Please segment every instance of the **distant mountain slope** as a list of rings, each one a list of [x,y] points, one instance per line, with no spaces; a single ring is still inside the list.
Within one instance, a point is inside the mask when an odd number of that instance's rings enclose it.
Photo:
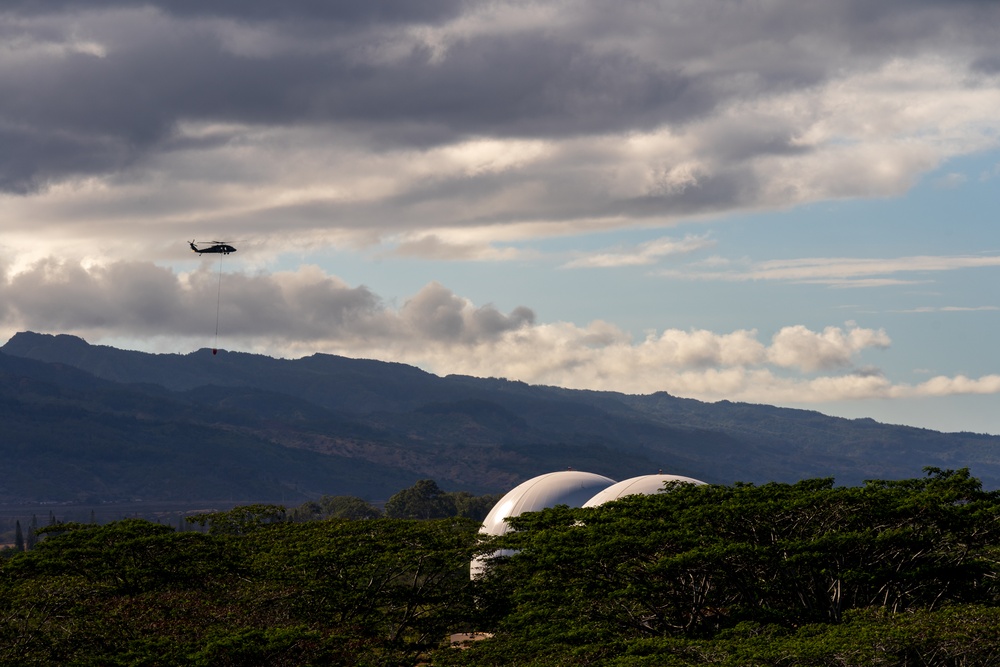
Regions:
[[[450,395],[443,379],[407,365],[318,354],[303,359],[289,360],[222,350],[215,356],[207,348],[187,354],[148,354],[89,344],[78,337],[67,335],[46,335],[23,332],[15,335],[0,350],[6,354],[74,366],[103,379],[126,383],[151,383],[179,391],[208,385],[257,387],[304,398],[323,406],[363,412],[379,409],[398,409],[413,408],[429,400],[442,399]],[[415,386],[423,393],[419,397],[412,392]]]
[[[96,378],[79,370],[0,354],[0,453],[4,471],[0,486],[0,502],[43,501],[86,501],[224,499],[243,500],[274,499],[298,500],[333,485],[349,493],[391,493],[412,478],[412,474],[366,462],[281,446],[238,428],[238,417],[223,413],[204,415],[199,405]]]
[[[968,467],[991,488],[1000,487],[1000,436],[954,434],[829,417],[816,412],[725,402],[710,404],[660,393],[644,396],[532,386],[519,382],[458,376],[439,377],[402,364],[317,355],[293,361],[225,351],[158,355],[90,345],[77,337],[19,333],[0,349],[0,394],[8,417],[26,442],[61,441],[60,485],[79,485],[78,493],[187,497],[223,489],[246,498],[351,493],[378,500],[422,477],[431,477],[447,488],[486,492],[502,491],[533,475],[570,466],[620,479],[661,469],[714,482],[792,480],[823,475],[851,485],[867,478],[919,477],[922,466]],[[0,452],[36,469],[45,461],[31,458],[5,434],[0,441]],[[117,455],[106,453],[108,442],[117,443]],[[18,496],[32,489],[18,482]],[[71,469],[87,472],[72,479]],[[0,481],[0,499],[8,493]],[[198,474],[182,475],[190,466]]]

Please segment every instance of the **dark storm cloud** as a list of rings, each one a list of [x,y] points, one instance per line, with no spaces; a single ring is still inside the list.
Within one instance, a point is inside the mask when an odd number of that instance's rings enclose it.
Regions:
[[[711,107],[711,97],[691,78],[621,54],[590,54],[584,46],[536,34],[513,39],[505,37],[483,37],[453,45],[444,61],[429,67],[420,56],[391,73],[391,79],[373,76],[358,80],[336,106],[355,119],[373,118],[383,122],[398,122],[406,119],[423,121],[430,125],[442,124],[460,133],[517,136],[560,136],[611,131],[621,127],[649,128],[663,122],[682,122]]]
[[[5,12],[21,15],[45,15],[58,11],[73,11],[103,9],[132,9],[143,6],[152,7],[171,15],[186,17],[230,17],[248,21],[299,20],[350,22],[415,22],[438,21],[454,15],[468,2],[464,0],[368,0],[291,0],[287,2],[275,2],[271,0],[214,0],[208,3],[201,0],[162,0],[143,3],[132,0],[88,0],[84,9],[78,0],[47,0],[43,4],[33,0],[6,0],[3,8]]]
[[[45,180],[81,174],[109,172],[119,170],[127,164],[131,152],[125,142],[113,137],[93,136],[83,132],[49,132],[42,128],[18,129],[0,126],[0,191],[23,193],[30,192],[45,184]]]
[[[994,3],[895,0],[791,1],[768,3],[629,2],[501,3],[462,1],[359,0],[350,2],[188,1],[137,3],[121,0],[31,2],[14,0],[0,9],[0,33],[11,48],[0,62],[0,190],[23,194],[73,176],[127,172],[169,152],[240,144],[239,133],[202,138],[183,134],[185,123],[226,123],[267,128],[327,127],[351,134],[367,153],[452,144],[465,138],[550,138],[622,136],[669,127],[678,134],[722,109],[784,91],[810,90],[847,71],[871,69],[888,60],[926,52],[961,53],[972,70],[997,72],[994,28],[1000,21],[1000,6]],[[763,188],[748,164],[758,157],[800,155],[795,119],[762,120],[738,115],[730,124],[706,131],[695,143],[700,156],[721,167],[692,187],[599,201],[577,194],[601,190],[577,171],[555,164],[547,171],[440,178],[423,175],[374,204],[288,204],[303,228],[327,224],[358,228],[374,223],[392,228],[394,219],[427,223],[418,207],[444,202],[483,201],[515,184],[544,185],[545,197],[496,213],[496,222],[616,215],[654,216],[702,212],[754,204]],[[477,12],[529,12],[536,8],[544,18],[492,25]],[[246,213],[249,226],[280,210]],[[493,214],[471,211],[462,222],[481,222]],[[239,184],[242,176],[235,171],[217,176]],[[276,149],[271,159],[279,163],[288,156]],[[441,225],[456,224],[443,214]]]
[[[995,54],[982,57],[973,62],[971,66],[973,71],[991,74],[995,74],[1000,72],[1000,53]]]
[[[0,185],[15,191],[70,173],[100,173],[117,169],[137,156],[161,146],[182,120],[266,124],[339,123],[388,128],[385,137],[422,144],[451,139],[456,135],[537,136],[609,131],[619,127],[649,127],[665,121],[681,121],[711,106],[709,94],[689,78],[622,54],[595,54],[570,40],[536,33],[517,36],[485,36],[453,44],[439,63],[427,49],[414,48],[408,56],[389,63],[366,62],[337,46],[337,33],[327,36],[327,47],[317,53],[282,52],[264,57],[248,57],[228,51],[213,30],[196,22],[169,23],[162,32],[143,24],[136,35],[107,34],[107,53],[98,55],[85,51],[38,57],[17,68],[0,69],[0,82],[7,93],[0,99],[0,126],[17,129],[15,149],[0,165]],[[23,28],[30,40],[53,40],[52,26]],[[389,38],[380,32],[393,28],[381,24],[370,28],[374,42]]]

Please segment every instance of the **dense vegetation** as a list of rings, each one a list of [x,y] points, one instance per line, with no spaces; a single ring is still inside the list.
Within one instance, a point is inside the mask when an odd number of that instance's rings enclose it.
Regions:
[[[840,488],[823,479],[790,484],[678,487],[658,496],[628,498],[594,509],[555,508],[513,519],[517,531],[483,544],[472,519],[331,518],[295,521],[279,506],[249,506],[197,518],[211,530],[192,533],[133,519],[105,525],[56,524],[31,551],[11,553],[0,568],[0,664],[157,665],[410,665],[422,663],[446,665],[994,665],[1000,658],[1000,494],[986,491],[966,471],[929,470],[925,478]],[[515,550],[513,555],[495,557],[485,577],[475,582],[467,577],[470,557],[500,549]],[[461,651],[448,647],[449,632],[493,632],[493,636]],[[355,503],[329,499],[314,516],[364,509]],[[443,495],[426,483],[414,487],[431,506]]]

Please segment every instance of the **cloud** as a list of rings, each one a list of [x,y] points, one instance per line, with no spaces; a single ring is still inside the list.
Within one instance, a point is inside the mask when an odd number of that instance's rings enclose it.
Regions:
[[[7,2],[0,19],[6,47],[0,66],[0,193],[0,208],[18,250],[28,252],[32,243],[20,237],[43,226],[61,241],[125,259],[139,247],[197,235],[205,227],[229,238],[249,234],[276,249],[288,248],[298,234],[336,245],[380,245],[408,256],[461,255],[464,259],[494,261],[510,250],[497,244],[636,226],[667,226],[689,218],[738,210],[780,208],[831,198],[896,195],[948,158],[996,146],[1000,100],[995,37],[985,28],[1000,19],[1000,7],[965,2],[883,3],[780,0],[763,8],[734,2],[708,11],[699,2],[613,6],[592,0],[504,3],[446,0],[420,4],[384,0],[368,3],[220,3],[124,2]],[[657,251],[635,247],[577,259],[581,266],[647,262]]]
[[[639,266],[653,264],[665,257],[688,254],[714,245],[714,241],[704,236],[689,235],[680,240],[664,237],[648,241],[631,248],[587,254],[565,263],[561,268],[604,268],[626,266]]]
[[[534,253],[511,247],[498,247],[493,245],[480,243],[454,243],[443,240],[434,233],[412,238],[404,238],[397,246],[387,253],[391,256],[410,257],[432,260],[457,261],[509,261],[534,256]]]
[[[0,288],[0,303],[5,303],[4,324],[11,327],[72,332],[88,335],[204,341],[213,333],[217,317],[225,338],[282,351],[289,347],[331,342],[343,349],[376,349],[380,346],[419,346],[427,344],[475,344],[534,323],[534,312],[522,306],[505,315],[489,305],[476,307],[435,282],[428,284],[407,301],[399,311],[389,309],[365,286],[351,287],[315,266],[304,266],[295,271],[270,274],[217,273],[208,262],[193,272],[180,274],[145,262],[118,262],[87,267],[79,263],[49,259],[38,262],[23,271],[9,273]]]
[[[439,283],[428,283],[397,308],[387,306],[379,296],[363,286],[353,287],[313,266],[275,274],[223,272],[220,277],[209,262],[189,273],[180,273],[145,262],[120,262],[91,266],[48,259],[19,271],[8,269],[0,286],[2,327],[9,332],[26,329],[73,333],[97,342],[106,339],[131,341],[130,347],[176,350],[213,344],[217,303],[221,346],[281,356],[300,356],[318,351],[412,363],[433,372],[505,377],[540,384],[641,393],[660,391],[698,398],[788,403],[1000,392],[998,377],[936,377],[918,385],[895,383],[863,361],[867,351],[886,351],[892,342],[886,332],[853,325],[813,331],[802,325],[784,326],[765,344],[753,329],[719,333],[702,329],[653,331],[640,340],[612,324],[597,320],[582,326],[566,322],[538,322],[533,309],[523,305],[506,314],[489,305],[477,306]]]
[[[999,306],[974,306],[970,307],[964,306],[950,306],[934,307],[926,306],[905,310],[896,310],[891,312],[904,313],[926,313],[949,312],[972,312],[995,311],[1000,310]]]
[[[926,381],[912,388],[902,387],[893,392],[896,396],[945,396],[959,394],[993,394],[1000,393],[1000,375],[987,375],[975,379],[961,375],[953,377],[939,376]]]
[[[772,339],[772,344],[768,351],[768,360],[781,367],[796,367],[806,371],[827,370],[842,367],[850,366],[858,353],[867,348],[888,348],[891,342],[885,331],[856,328],[845,331],[836,327],[826,327],[822,333],[814,332],[801,325],[783,327]]]
[[[406,303],[398,314],[406,332],[416,332],[421,339],[446,344],[458,342],[468,344],[474,344],[484,340],[493,340],[505,332],[519,329],[534,322],[534,314],[529,308],[519,307],[506,316],[490,306],[476,308],[438,283],[430,283]]]
[[[1000,266],[1000,256],[980,255],[960,255],[956,256],[919,256],[895,258],[807,258],[765,261],[746,264],[723,271],[713,270],[702,270],[702,266],[711,269],[717,265],[733,266],[716,261],[713,265],[692,265],[686,269],[669,269],[658,271],[659,275],[696,280],[731,281],[776,280],[803,283],[825,284],[837,287],[866,287],[927,282],[920,278],[889,278],[894,274],[918,274]]]

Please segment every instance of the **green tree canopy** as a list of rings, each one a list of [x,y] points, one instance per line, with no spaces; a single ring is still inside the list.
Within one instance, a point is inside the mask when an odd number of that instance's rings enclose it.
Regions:
[[[327,496],[305,503],[289,512],[289,519],[293,521],[302,521],[332,518],[340,518],[353,520],[374,519],[382,516],[382,512],[375,506],[359,497],[351,496]]]
[[[208,524],[211,534],[242,535],[250,533],[268,525],[282,522],[286,520],[286,510],[282,505],[256,504],[254,505],[239,506],[227,511],[198,514],[187,518],[186,521],[204,526]]]
[[[294,522],[275,506],[252,506],[203,517],[211,532],[176,532],[170,527],[133,519],[100,526],[68,523],[46,527],[35,549],[0,558],[0,665],[38,664],[115,665],[489,665],[736,666],[911,667],[916,665],[992,667],[1000,658],[1000,494],[984,491],[967,470],[928,469],[924,478],[837,488],[829,478],[786,484],[677,487],[655,496],[632,496],[595,508],[557,507],[512,519],[516,532],[497,538],[481,538],[475,519],[329,519]],[[493,635],[462,652],[447,647],[448,633],[477,630]],[[469,561],[475,554],[512,550],[491,560],[484,577],[470,581]],[[422,485],[430,497],[448,496],[432,485]]]
[[[480,522],[482,522],[496,504],[502,498],[503,494],[489,494],[477,496],[467,491],[459,491],[450,493],[455,505],[457,516],[468,518]]]
[[[513,555],[493,559],[483,583],[499,632],[523,639],[546,634],[550,643],[586,634],[596,642],[648,638],[708,638],[747,621],[789,629],[809,624],[840,623],[849,610],[878,609],[891,613],[919,609],[934,610],[953,604],[994,604],[997,599],[997,542],[1000,537],[1000,499],[996,492],[984,492],[968,471],[929,470],[926,478],[894,482],[874,481],[860,487],[835,487],[831,479],[809,480],[794,484],[715,486],[682,485],[655,496],[631,496],[597,508],[575,509],[557,507],[511,519],[515,531],[484,545],[485,554],[508,548]]]
[[[411,487],[400,491],[390,497],[385,506],[386,517],[401,519],[434,519],[452,517],[458,515],[454,497],[440,489],[434,480],[427,479],[418,481]]]

